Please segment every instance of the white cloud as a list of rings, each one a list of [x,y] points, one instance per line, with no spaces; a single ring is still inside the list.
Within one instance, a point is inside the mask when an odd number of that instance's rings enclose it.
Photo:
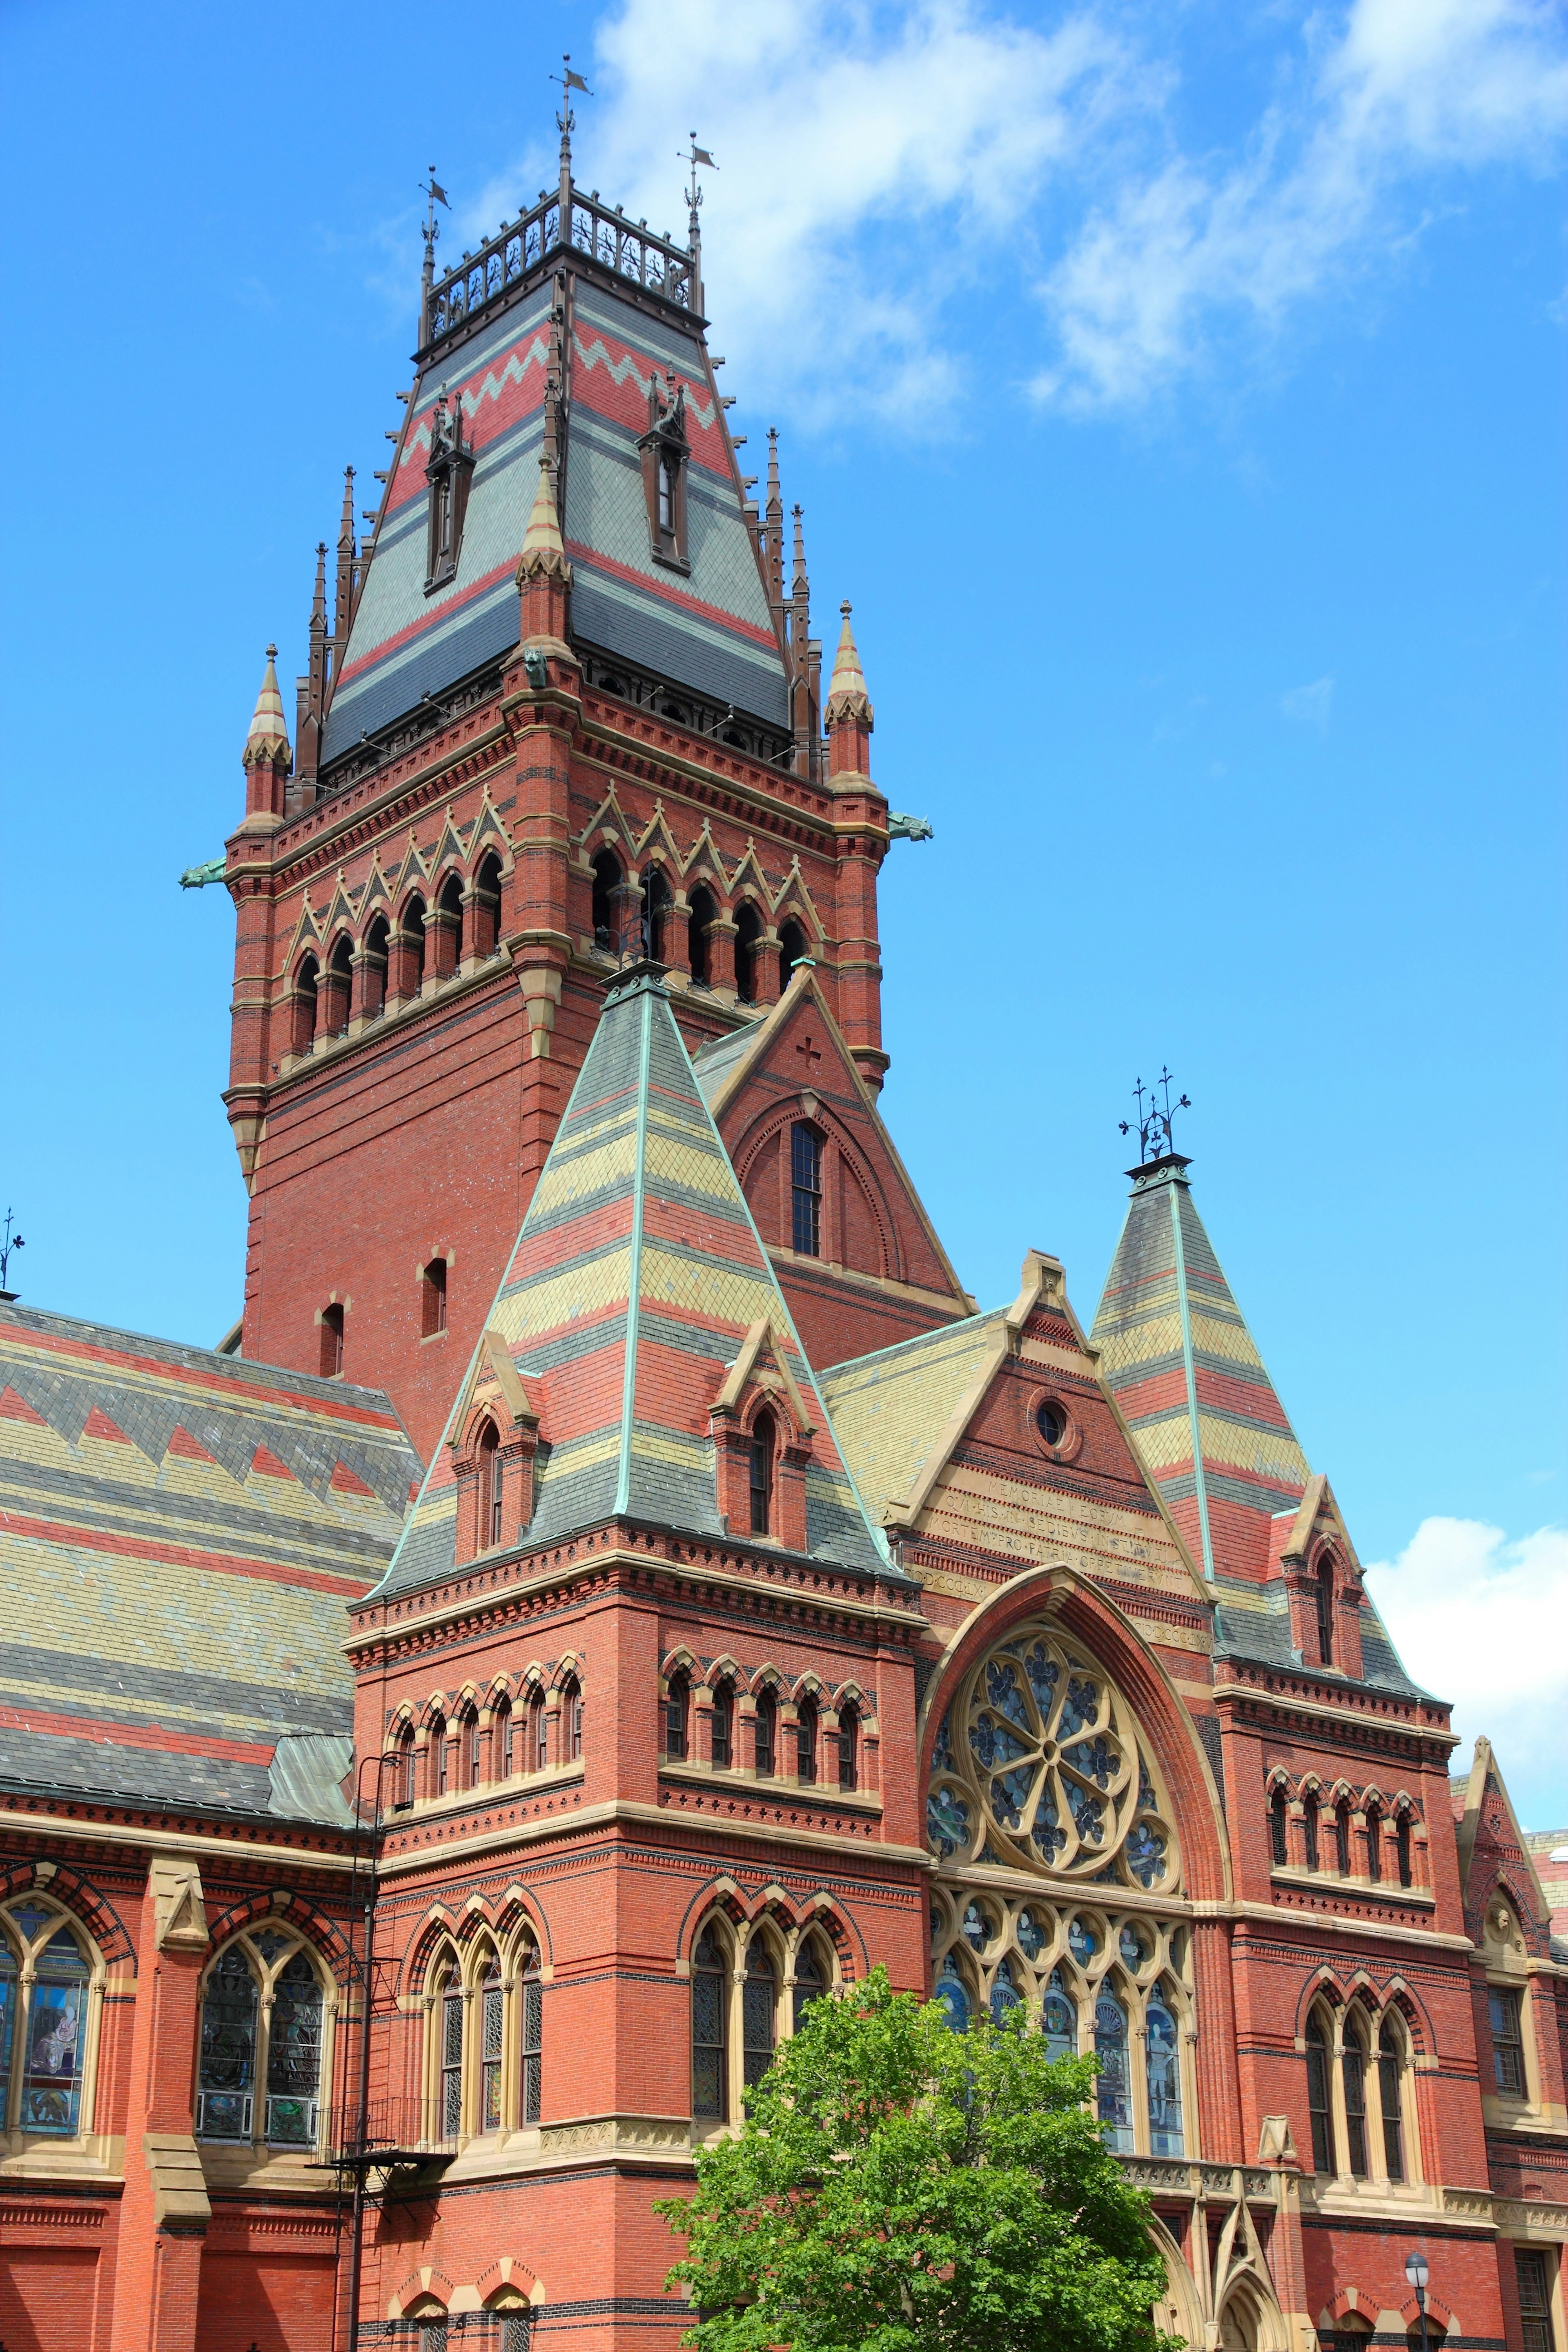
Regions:
[[[1281,709],[1285,716],[1296,723],[1309,726],[1320,732],[1325,731],[1331,716],[1335,681],[1331,675],[1327,675],[1311,683],[1290,689],[1281,697]]]
[[[787,399],[796,417],[858,411],[952,432],[952,396],[973,381],[953,312],[964,292],[1033,295],[1039,340],[1016,351],[1016,380],[1069,410],[1138,405],[1244,339],[1263,344],[1298,311],[1406,248],[1432,208],[1452,202],[1461,174],[1504,163],[1542,168],[1568,123],[1568,29],[1547,0],[1353,0],[1336,10],[1279,8],[1272,102],[1229,150],[1188,152],[1176,133],[1185,13],[1125,0],[1066,0],[1042,23],[1020,23],[979,0],[910,0],[883,8],[836,0],[614,0],[595,26],[592,101],[579,101],[578,168],[655,226],[683,230],[677,152],[689,124],[719,157],[703,217],[708,281],[726,353],[745,364],[748,398]],[[469,236],[554,173],[553,154],[538,146],[466,215]]]
[[[1490,1738],[1524,1827],[1549,1828],[1568,1822],[1568,1530],[1550,1526],[1517,1541],[1485,1523],[1434,1516],[1425,1519],[1396,1561],[1373,1564],[1366,1571],[1369,1588],[1407,1669],[1419,1684],[1454,1703],[1454,1728],[1462,1736],[1455,1769],[1464,1766],[1478,1734]]]

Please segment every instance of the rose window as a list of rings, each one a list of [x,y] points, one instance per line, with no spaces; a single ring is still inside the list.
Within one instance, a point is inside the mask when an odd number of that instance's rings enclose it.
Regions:
[[[1179,1881],[1176,1844],[1168,1814],[1136,1738],[1125,1703],[1103,1672],[1057,1629],[1033,1628],[994,1649],[966,1677],[942,1722],[936,1745],[927,1803],[928,1842],[942,1861],[992,1863],[1065,1877],[1172,1893]]]

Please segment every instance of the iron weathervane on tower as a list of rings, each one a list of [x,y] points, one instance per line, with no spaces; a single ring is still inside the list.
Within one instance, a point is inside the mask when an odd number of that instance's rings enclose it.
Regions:
[[[1136,1121],[1119,1123],[1120,1132],[1125,1137],[1136,1129],[1140,1140],[1140,1167],[1175,1154],[1172,1122],[1174,1109],[1191,1108],[1190,1100],[1184,1093],[1173,1106],[1169,1090],[1173,1082],[1167,1067],[1163,1066],[1160,1077],[1146,1090],[1141,1077],[1135,1082]],[[1157,1087],[1163,1095],[1163,1103],[1156,1092]]]

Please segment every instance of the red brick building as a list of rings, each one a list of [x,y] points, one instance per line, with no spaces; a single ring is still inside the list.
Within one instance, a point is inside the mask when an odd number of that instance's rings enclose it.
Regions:
[[[879,1963],[966,2018],[1020,2005],[1056,2049],[1098,2052],[1102,2123],[1154,2208],[1173,2328],[1206,2352],[1337,2352],[1420,2340],[1405,2256],[1429,2261],[1428,2340],[1458,2352],[1567,2352],[1559,2263],[1568,2231],[1568,1967],[1540,1873],[1488,1748],[1454,1783],[1447,1706],[1410,1683],[1375,1613],[1331,1486],[1305,1460],[1214,1254],[1167,1131],[1140,1165],[1100,1311],[1086,1333],[1055,1258],[1028,1250],[1016,1300],[985,1313],[963,1291],[882,1123],[877,879],[899,819],[871,778],[872,710],[847,615],[824,692],[797,512],[788,547],[775,450],[753,504],[704,337],[699,239],[677,247],[573,187],[564,141],[560,186],[443,279],[427,265],[416,373],[367,542],[347,497],[329,624],[323,550],[292,746],[270,659],[246,748],[247,806],[226,861],[237,921],[230,1114],[251,1194],[238,1352],[208,1354],[0,1306],[1,1538],[18,1604],[0,1702],[0,2339],[9,2351],[322,2352],[355,2342],[668,2352],[683,2326],[654,2200],[677,2190],[810,2000]]]

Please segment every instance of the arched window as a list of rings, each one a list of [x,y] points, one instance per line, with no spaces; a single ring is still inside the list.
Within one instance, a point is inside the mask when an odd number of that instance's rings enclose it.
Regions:
[[[456,970],[460,960],[463,914],[461,877],[454,872],[447,877],[441,887],[436,908],[426,928],[434,933],[434,967],[437,978],[448,978]]]
[[[521,1994],[521,2030],[520,2121],[525,2125],[539,2122],[541,2116],[542,2023],[542,1988],[539,1950],[531,1937],[521,1953],[520,1975]]]
[[[216,2142],[260,2143],[283,2148],[312,2148],[318,2144],[323,2059],[325,1999],[322,1977],[312,1957],[296,1936],[269,1924],[247,1930],[224,1948],[203,1987],[196,2105],[196,2136]],[[256,2095],[258,2084],[265,2086],[259,2108]]]
[[[752,1533],[767,1534],[770,1530],[776,1430],[773,1415],[764,1410],[757,1414],[751,1432],[749,1477]]]
[[[407,997],[416,996],[421,991],[425,978],[426,953],[426,906],[422,898],[416,894],[405,908],[400,928],[404,953],[403,992]]]
[[[502,1540],[503,1475],[499,1455],[499,1435],[494,1424],[487,1419],[478,1433],[475,1449],[478,1475],[476,1538],[478,1550],[499,1548]]]
[[[525,1769],[533,1771],[542,1771],[547,1769],[549,1761],[549,1719],[544,1692],[536,1686],[530,1698],[528,1715],[529,1743]]]
[[[763,926],[755,907],[748,900],[737,909],[734,955],[736,994],[741,1003],[754,1003],[757,993],[757,952]]]
[[[1315,1790],[1308,1790],[1303,1798],[1303,1822],[1307,1870],[1316,1874],[1320,1868],[1320,1811],[1318,1795]]]
[[[798,1255],[820,1255],[822,1179],[821,1139],[816,1128],[804,1121],[795,1121],[791,1130],[792,1246]]]
[[[395,1805],[400,1808],[411,1808],[416,1798],[417,1748],[414,1726],[410,1722],[402,1729],[397,1747],[397,1761],[395,1778]]]
[[[672,900],[670,887],[662,865],[655,863],[647,867],[644,882],[641,919],[643,956],[661,965],[668,961],[668,933]]]
[[[1145,2008],[1147,2093],[1149,2111],[1151,2152],[1153,2156],[1178,2158],[1184,2154],[1178,2027],[1167,1988],[1158,1985],[1150,1996]]]
[[[437,2024],[437,2135],[444,2139],[455,2139],[463,2128],[463,2081],[466,2002],[455,1959],[448,1961],[437,1983],[436,2011]]]
[[[562,1695],[563,1761],[576,1761],[581,1759],[584,1752],[584,1700],[580,1685],[574,1678],[564,1685]]]
[[[87,2000],[91,1968],[82,1947],[60,1914],[25,1895],[6,1911],[6,1927],[18,1939],[14,1948],[8,1935],[0,1931],[0,2122],[10,2108],[11,2077],[18,2053],[21,2059],[19,2092],[14,2111],[20,2132],[58,2137],[75,2137],[83,2126],[82,2093],[87,2036]]]
[[[600,850],[593,860],[592,916],[595,947],[613,954],[618,951],[619,892],[623,883],[623,870],[614,853],[606,847]]]
[[[669,1677],[665,1706],[665,1748],[667,1758],[671,1760],[685,1760],[689,1753],[689,1676],[683,1669]]]
[[[772,1777],[776,1769],[777,1702],[772,1685],[764,1685],[757,1699],[755,1721],[755,1754],[757,1773],[763,1777]]]
[[[1336,1871],[1342,1877],[1351,1875],[1351,1810],[1348,1799],[1342,1798],[1334,1806],[1333,1825]]]
[[[493,852],[482,858],[475,877],[471,903],[471,953],[479,960],[487,959],[497,951],[500,936],[502,864],[500,856]]]
[[[993,2022],[1000,2025],[1012,2011],[1022,2006],[1022,1997],[1016,1983],[1012,1964],[1005,1958],[998,1962],[994,1974],[990,1997],[990,2012]]]
[[[335,942],[331,955],[326,983],[321,993],[325,997],[323,1028],[328,1035],[340,1035],[345,1033],[349,1023],[353,978],[353,945],[349,938],[342,934]]]
[[[1398,1884],[1407,1888],[1413,1884],[1411,1817],[1407,1810],[1402,1808],[1396,1815],[1394,1824],[1394,1853]]]
[[[480,2080],[479,2126],[485,2133],[501,2128],[504,2117],[504,1994],[500,1958],[492,1951],[479,1980]]]
[[[754,1938],[748,1949],[746,1971],[742,1990],[743,2081],[749,2089],[761,2081],[772,2062],[775,2040],[777,1993],[776,1976],[772,1958],[761,1940]]]
[[[429,1742],[433,1780],[432,1795],[438,1797],[445,1795],[448,1783],[447,1725],[443,1717],[437,1717],[429,1727]]]
[[[1382,1876],[1382,1816],[1376,1805],[1369,1805],[1365,1814],[1367,1846],[1367,1873],[1369,1880],[1378,1883]]]
[[[689,895],[689,961],[692,981],[699,984],[709,985],[711,978],[709,927],[716,919],[718,910],[714,899],[707,888],[700,886]]]
[[[502,1779],[510,1778],[516,1769],[515,1720],[510,1698],[503,1694],[495,1700],[492,1711],[492,1766]]]
[[[934,1998],[946,2009],[948,2025],[955,2032],[966,2032],[970,2026],[973,2011],[971,1994],[955,1954],[950,1951],[945,1957],[936,1980]]]
[[[1269,1800],[1269,1826],[1271,1859],[1276,1865],[1283,1866],[1288,1859],[1287,1800],[1283,1788],[1276,1787]]]
[[[807,1696],[801,1701],[798,1708],[796,1730],[797,1780],[804,1784],[814,1784],[817,1779],[816,1759],[818,1712],[815,1698]]]
[[[342,1304],[334,1301],[322,1309],[320,1320],[320,1374],[324,1378],[341,1377],[343,1368],[345,1321],[345,1310]]]
[[[1385,2175],[1391,2182],[1403,2182],[1405,2177],[1402,2087],[1403,2053],[1394,2027],[1385,2017],[1378,2034],[1378,2072]]]
[[[1116,2153],[1132,2153],[1134,2146],[1133,2116],[1128,2047],[1128,2021],[1125,2008],[1108,1985],[1102,1985],[1095,2001],[1094,2024],[1095,2050],[1100,2068],[1097,2082],[1098,2113],[1106,2144]]]
[[[292,996],[292,1051],[298,1055],[310,1051],[316,1034],[318,1005],[319,968],[315,956],[307,954],[297,968]]]
[[[711,1760],[715,1769],[729,1770],[733,1759],[734,1698],[732,1688],[728,1680],[721,1680],[714,1690],[711,1715]]]
[[[1060,1966],[1052,1969],[1047,1983],[1041,2008],[1041,2028],[1051,2062],[1078,2056],[1077,2014],[1074,2005],[1068,1996]]]
[[[1332,1664],[1334,1652],[1333,1622],[1335,1574],[1332,1554],[1325,1553],[1318,1562],[1315,1586],[1316,1621],[1320,1662],[1325,1665]]]
[[[370,924],[365,934],[362,988],[363,1014],[367,1020],[381,1016],[385,1005],[390,943],[390,928],[385,915],[377,915]]]
[[[854,1791],[858,1784],[858,1719],[853,1702],[840,1709],[837,1739],[837,1776],[839,1789],[844,1791]]]
[[[479,1787],[482,1777],[482,1736],[478,1711],[471,1706],[462,1717],[459,1727],[462,1780],[462,1785],[468,1790]]]
[[[816,1937],[807,1936],[800,1944],[795,1955],[793,2012],[794,2029],[798,2031],[809,2007],[827,1990],[830,1980],[830,1970],[826,1968]]]
[[[1348,2013],[1343,2027],[1342,2074],[1347,2141],[1348,2171],[1353,2179],[1367,2179],[1369,2168],[1366,2126],[1366,2085],[1367,2054],[1360,2026]]]
[[[796,965],[807,958],[809,952],[805,933],[799,922],[792,919],[784,924],[780,932],[780,952],[781,989],[787,986]]]
[[[445,1332],[447,1328],[448,1286],[448,1265],[446,1257],[436,1256],[424,1266],[421,1277],[421,1337],[429,1338]]]
[[[1334,2173],[1332,2117],[1331,2098],[1329,2039],[1321,2015],[1315,2011],[1309,2017],[1305,2031],[1307,2090],[1314,2172],[1327,2176]]]
[[[730,1973],[727,1951],[711,1924],[700,1936],[693,1958],[691,2032],[692,2046],[692,2113],[695,2119],[726,2120],[729,2113],[728,2059],[728,2021]]]

